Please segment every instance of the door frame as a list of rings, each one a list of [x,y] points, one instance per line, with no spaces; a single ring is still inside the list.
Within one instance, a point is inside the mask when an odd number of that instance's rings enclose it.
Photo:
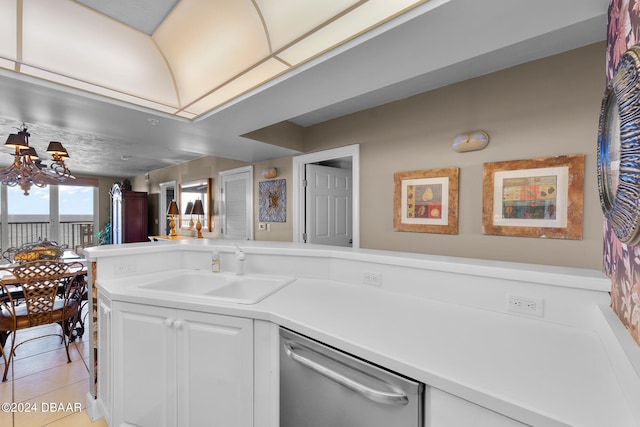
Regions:
[[[303,184],[306,164],[314,163],[347,157],[351,157],[352,163],[352,247],[355,248],[360,248],[359,205],[359,189],[360,185],[359,178],[360,174],[359,155],[359,144],[355,144],[338,148],[293,157],[293,242],[299,243],[303,243],[303,234],[305,226],[305,213],[306,209],[305,196],[305,188]]]
[[[226,198],[223,205],[219,204],[223,201],[223,178],[231,175],[243,173],[249,173],[249,183],[246,196],[247,198],[248,214],[247,223],[248,227],[247,231],[248,233],[247,240],[254,240],[254,211],[255,207],[254,198],[254,168],[253,165],[246,166],[218,172],[218,190],[219,212],[219,231],[223,224],[226,229]],[[226,234],[221,233],[218,231],[220,233],[220,237],[224,239]]]

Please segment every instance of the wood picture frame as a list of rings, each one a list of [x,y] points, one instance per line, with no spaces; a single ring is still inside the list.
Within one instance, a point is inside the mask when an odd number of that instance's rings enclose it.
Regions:
[[[485,163],[483,170],[483,234],[509,236],[567,239],[582,240],[583,195],[584,181],[584,154],[545,158]]]
[[[400,172],[394,174],[394,231],[448,234],[458,234],[458,194],[459,168],[443,168],[437,169]]]

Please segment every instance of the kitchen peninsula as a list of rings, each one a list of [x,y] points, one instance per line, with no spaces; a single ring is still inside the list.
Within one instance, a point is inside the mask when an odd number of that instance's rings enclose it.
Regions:
[[[273,242],[237,242],[246,260],[237,261],[235,242],[208,239],[141,243],[87,248],[87,257],[96,267],[91,273],[98,291],[98,376],[97,401],[88,395],[88,411],[94,418],[104,416],[112,427],[125,422],[140,425],[197,425],[198,415],[231,426],[279,426],[278,330],[284,327],[399,374],[425,384],[424,426],[437,427],[465,425],[518,426],[639,426],[640,410],[633,402],[640,389],[640,380],[633,367],[637,353],[624,353],[624,340],[608,306],[610,281],[598,271],[472,259]],[[196,270],[210,275],[212,251],[219,251],[223,274],[235,274],[238,261],[243,262],[246,276],[289,277],[296,279],[254,304],[245,304],[185,293],[143,290],[141,284]],[[175,289],[186,288],[186,281],[176,276]],[[228,405],[216,387],[233,396]],[[133,385],[138,387],[129,401],[125,391]],[[146,351],[153,356],[150,360],[139,356]],[[530,303],[536,310],[527,312]]]

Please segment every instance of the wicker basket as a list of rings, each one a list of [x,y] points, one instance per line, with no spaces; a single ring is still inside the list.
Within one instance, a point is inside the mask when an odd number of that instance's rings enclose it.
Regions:
[[[9,261],[18,262],[24,262],[40,260],[54,259],[58,259],[64,254],[65,247],[54,242],[45,240],[33,243],[28,243],[17,249],[11,248],[5,252],[4,257],[6,258],[13,258]],[[11,257],[11,252],[13,252],[13,256]]]

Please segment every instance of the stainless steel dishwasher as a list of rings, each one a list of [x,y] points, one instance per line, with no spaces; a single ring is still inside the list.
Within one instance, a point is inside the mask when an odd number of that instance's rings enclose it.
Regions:
[[[424,385],[374,365],[288,330],[280,328],[280,427],[419,427],[423,426]]]

